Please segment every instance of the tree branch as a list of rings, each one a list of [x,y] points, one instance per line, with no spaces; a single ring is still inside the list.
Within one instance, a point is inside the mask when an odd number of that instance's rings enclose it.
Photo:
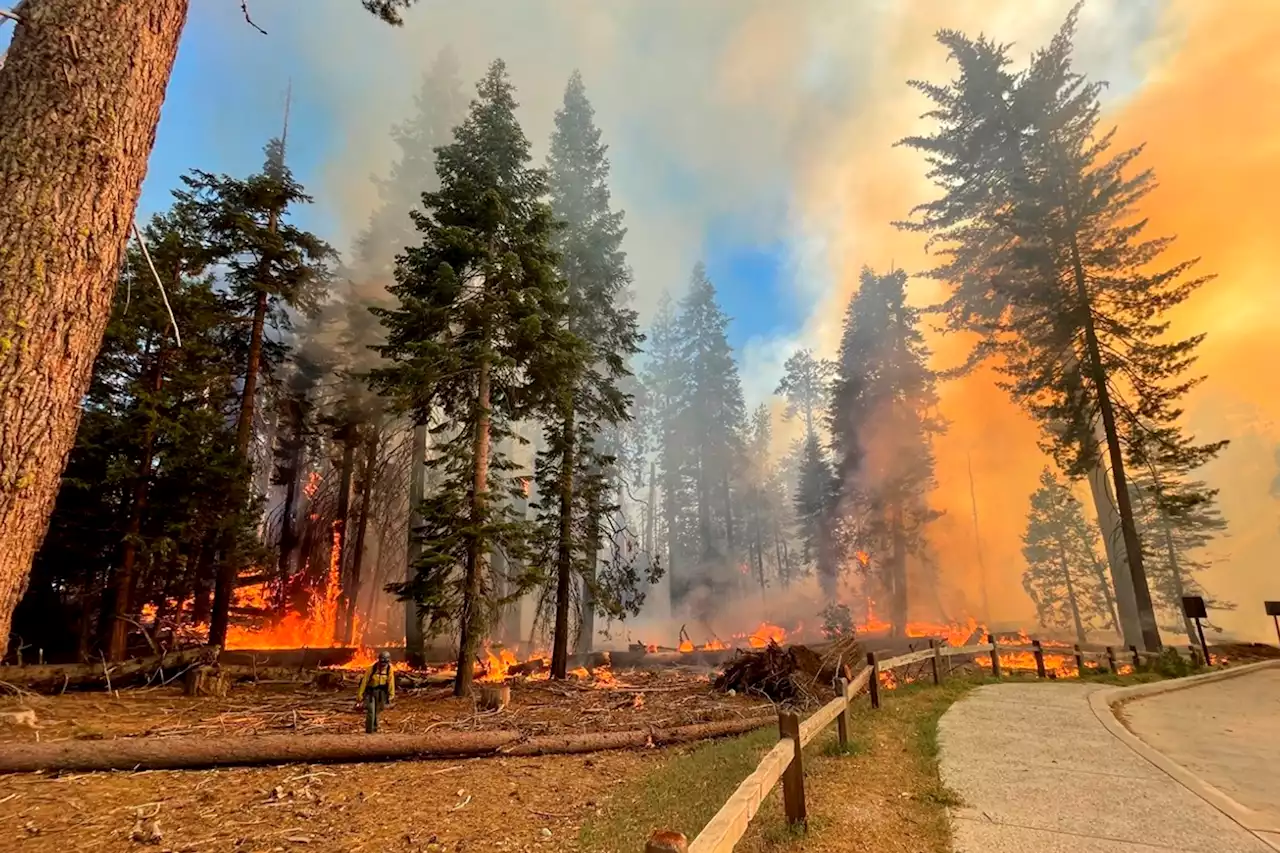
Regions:
[[[259,26],[252,20],[247,4],[247,0],[241,0],[240,7],[242,11],[244,19],[248,24],[263,35],[267,35],[267,32]]]

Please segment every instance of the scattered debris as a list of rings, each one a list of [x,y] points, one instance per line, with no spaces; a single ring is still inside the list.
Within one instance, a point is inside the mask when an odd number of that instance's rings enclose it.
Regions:
[[[37,725],[37,717],[35,711],[30,709],[6,712],[0,712],[0,725],[4,725],[30,728],[34,729]]]

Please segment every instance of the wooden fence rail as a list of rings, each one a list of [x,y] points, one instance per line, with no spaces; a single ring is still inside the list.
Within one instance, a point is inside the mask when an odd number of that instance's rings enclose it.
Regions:
[[[769,793],[780,779],[783,783],[783,805],[788,824],[804,825],[807,820],[804,786],[803,748],[832,723],[836,721],[840,746],[847,747],[849,734],[849,707],[852,700],[866,688],[873,710],[881,706],[880,673],[930,660],[932,682],[940,685],[945,678],[942,658],[988,654],[993,676],[1002,677],[1001,655],[1032,653],[1038,678],[1048,677],[1045,654],[1074,657],[1077,673],[1084,672],[1086,658],[1105,662],[1108,672],[1117,673],[1121,664],[1115,648],[1109,646],[1101,651],[1062,646],[1046,646],[1034,639],[1029,646],[1000,645],[990,634],[984,644],[950,648],[930,639],[929,648],[880,661],[874,652],[867,654],[867,665],[851,682],[840,678],[837,697],[801,722],[795,711],[779,711],[779,740],[691,843],[679,832],[657,831],[646,841],[645,853],[731,853]],[[1122,651],[1135,668],[1144,660],[1160,656],[1131,647]],[[1198,661],[1197,649],[1190,648],[1192,659]]]

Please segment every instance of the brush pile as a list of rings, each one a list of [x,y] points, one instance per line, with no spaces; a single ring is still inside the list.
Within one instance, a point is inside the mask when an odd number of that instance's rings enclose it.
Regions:
[[[715,688],[723,692],[733,691],[740,694],[766,697],[774,702],[796,705],[807,705],[813,699],[821,668],[821,657],[805,646],[791,646],[784,649],[771,641],[764,649],[737,652],[726,664],[723,672],[715,681]]]

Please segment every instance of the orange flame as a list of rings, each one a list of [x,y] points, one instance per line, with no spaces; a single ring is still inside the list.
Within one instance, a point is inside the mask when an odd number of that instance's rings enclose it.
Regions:
[[[778,626],[763,621],[755,632],[747,638],[751,648],[764,648],[772,642],[780,645],[786,641],[787,634],[786,630]]]
[[[337,647],[338,605],[341,592],[339,567],[341,535],[338,522],[334,522],[330,564],[321,595],[313,597],[306,614],[291,612],[272,624],[258,628],[235,625],[228,626],[227,649],[275,649],[328,648]],[[357,619],[353,629],[355,644],[360,646],[361,628]]]
[[[484,673],[476,679],[483,682],[501,682],[506,680],[510,668],[519,665],[519,659],[511,652],[504,648],[499,648],[496,655],[492,649],[486,640],[484,647],[484,651],[486,667]]]
[[[690,653],[695,651],[695,645],[690,641],[686,639],[679,642],[678,651],[682,653]]]

